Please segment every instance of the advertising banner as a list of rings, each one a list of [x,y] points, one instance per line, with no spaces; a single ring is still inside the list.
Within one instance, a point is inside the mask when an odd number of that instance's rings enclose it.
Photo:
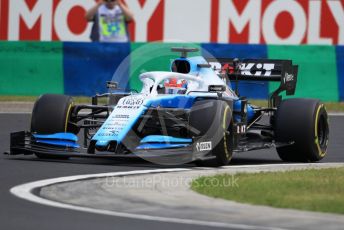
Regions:
[[[132,42],[173,41],[207,43],[273,44],[288,44],[297,45],[301,44],[324,45],[344,45],[344,0],[123,0],[135,15],[135,20],[129,25]],[[27,40],[44,41],[90,41],[89,37],[92,23],[87,23],[84,17],[86,10],[90,8],[95,4],[95,0],[0,0],[0,40],[19,41]]]

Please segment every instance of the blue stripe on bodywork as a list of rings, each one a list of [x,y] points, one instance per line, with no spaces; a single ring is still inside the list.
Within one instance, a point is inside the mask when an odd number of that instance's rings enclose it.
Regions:
[[[146,150],[163,149],[180,148],[181,148],[189,146],[188,144],[174,144],[160,143],[156,143],[154,144],[143,144],[137,147],[136,149],[139,150]]]
[[[76,142],[78,141],[78,137],[75,135],[71,133],[57,133],[55,134],[47,135],[33,134],[33,135],[36,139],[40,139],[59,140],[66,140]]]
[[[192,139],[188,138],[178,138],[169,136],[155,135],[151,135],[146,137],[141,140],[141,143],[192,143]]]
[[[263,45],[247,45],[225,44],[220,44],[211,43],[207,44],[202,44],[202,48],[203,52],[202,55],[207,58],[236,58],[243,59],[260,58],[264,59],[268,58],[267,46]],[[269,87],[268,82],[239,82],[239,91],[240,95],[250,98],[263,99],[267,99],[269,94]],[[232,88],[235,89],[235,86],[232,81]]]
[[[39,139],[34,141],[37,143],[46,144],[62,147],[74,148],[78,148],[80,147],[77,143],[69,141],[61,140],[47,140]]]
[[[177,95],[170,95],[172,96],[167,96],[159,97],[155,99],[151,99],[146,102],[146,107],[151,107],[155,108],[159,107],[164,108],[173,108],[190,109],[194,103],[195,99],[197,99],[193,96]]]

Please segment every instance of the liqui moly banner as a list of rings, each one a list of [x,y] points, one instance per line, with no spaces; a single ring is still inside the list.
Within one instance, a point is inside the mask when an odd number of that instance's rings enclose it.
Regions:
[[[132,41],[140,42],[155,41],[169,41],[176,40],[186,42],[264,44],[293,44],[344,45],[344,0],[125,0],[125,2],[133,12],[135,16],[134,22],[130,23],[129,28]],[[89,37],[92,25],[84,20],[85,11],[95,5],[95,0],[0,0],[0,40],[19,41],[27,40],[46,41],[90,41]]]

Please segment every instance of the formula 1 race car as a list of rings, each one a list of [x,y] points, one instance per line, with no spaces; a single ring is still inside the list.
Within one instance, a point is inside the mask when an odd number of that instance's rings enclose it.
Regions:
[[[30,132],[17,132],[11,134],[10,155],[33,154],[40,158],[67,159],[71,157],[106,157],[123,158],[138,157],[161,164],[180,164],[191,162],[204,166],[220,166],[229,164],[234,152],[242,152],[275,147],[281,160],[291,162],[315,162],[325,158],[329,137],[328,115],[324,106],[319,100],[309,99],[290,99],[282,100],[280,94],[285,91],[287,95],[294,95],[297,81],[298,69],[290,60],[268,60],[250,59],[246,60],[196,57],[188,57],[189,53],[198,50],[191,48],[173,48],[172,51],[181,53],[181,57],[173,61],[170,72],[149,72],[139,75],[143,85],[141,93],[126,92],[120,93],[116,91],[116,82],[108,82],[108,88],[112,89],[109,93],[93,96],[91,105],[75,105],[71,97],[63,95],[42,95],[36,102],[33,109]],[[251,105],[245,97],[239,97],[238,90],[235,86],[239,81],[271,81],[280,82],[280,87],[270,96],[268,108]],[[98,103],[102,97],[106,97],[108,102],[105,106]],[[83,141],[78,142],[78,137],[82,136]]]

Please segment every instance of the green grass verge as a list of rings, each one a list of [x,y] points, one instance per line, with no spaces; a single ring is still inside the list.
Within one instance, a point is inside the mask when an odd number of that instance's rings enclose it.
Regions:
[[[200,177],[192,182],[191,188],[195,191],[208,196],[236,201],[242,203],[271,206],[281,208],[288,208],[313,211],[344,214],[344,168],[331,168],[333,169],[310,170],[283,172],[275,172],[252,174],[241,174],[231,175],[225,174],[212,177]]]
[[[36,96],[0,96],[0,102],[34,102],[38,97]],[[344,102],[326,102],[325,105],[328,111],[333,112],[344,112]],[[268,106],[268,102],[264,100],[250,100],[250,103],[257,106],[267,107]],[[73,97],[75,102],[78,103],[90,103],[91,99],[87,97]]]

